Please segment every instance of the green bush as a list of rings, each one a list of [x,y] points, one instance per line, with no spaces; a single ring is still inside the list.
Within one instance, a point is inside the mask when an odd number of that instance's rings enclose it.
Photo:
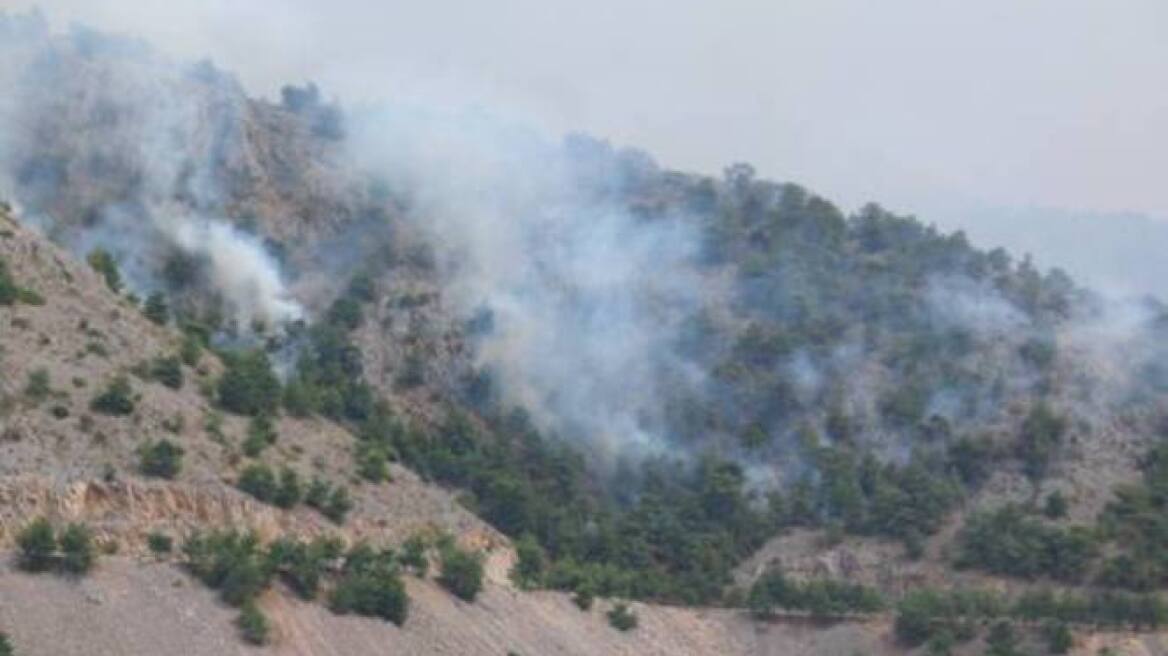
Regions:
[[[618,602],[606,614],[610,625],[620,631],[629,631],[636,628],[638,624],[638,619],[635,613],[631,611],[628,605],[622,602]]]
[[[181,472],[184,449],[166,439],[155,442],[149,443],[140,448],[139,453],[140,460],[139,469],[143,475],[168,479],[174,479]]]
[[[55,533],[50,523],[45,518],[38,518],[25,526],[17,536],[17,543],[19,551],[19,566],[26,571],[35,572],[44,572],[52,568],[55,563],[57,544]]]
[[[775,608],[809,611],[813,616],[820,617],[836,616],[852,613],[873,613],[883,608],[883,601],[876,591],[862,585],[827,579],[798,582],[787,579],[780,571],[772,570],[759,577],[752,586],[748,596],[748,604],[755,616],[766,617],[772,614]]]
[[[1043,514],[1049,519],[1060,519],[1066,516],[1068,509],[1068,503],[1065,497],[1060,491],[1056,490],[1047,496],[1043,507]]]
[[[454,595],[467,602],[473,602],[483,586],[483,567],[481,555],[451,546],[441,551],[441,572],[438,579],[439,583]]]
[[[303,599],[310,600],[316,597],[320,586],[320,582],[330,562],[340,557],[343,553],[341,541],[335,538],[318,537],[309,543],[305,543],[287,539],[281,539],[274,542],[268,548],[268,560],[271,567],[280,573],[284,581]]]
[[[264,503],[271,503],[275,497],[277,489],[277,483],[276,476],[269,467],[263,464],[248,465],[242,472],[237,483],[237,488]]]
[[[252,418],[249,423],[247,436],[242,445],[242,449],[245,455],[252,458],[257,457],[269,446],[274,445],[278,438],[278,434],[270,418],[265,414],[261,414]]]
[[[8,269],[7,263],[0,257],[0,306],[7,306],[15,304],[19,299],[20,288],[16,284]]]
[[[38,402],[43,400],[52,394],[52,388],[49,374],[46,369],[40,368],[29,373],[24,392],[26,396],[34,401]]]
[[[179,357],[184,364],[191,367],[198,366],[202,353],[204,345],[202,339],[197,335],[187,331],[184,335],[179,352]]]
[[[517,560],[510,573],[511,579],[522,589],[532,589],[542,585],[547,566],[545,551],[531,534],[526,534],[515,543]]]
[[[372,483],[381,483],[390,479],[390,473],[388,467],[388,458],[384,450],[375,445],[364,442],[358,445],[356,455],[358,472],[362,478]]]
[[[595,600],[595,592],[594,585],[586,581],[578,584],[576,588],[573,592],[572,601],[581,611],[587,611],[591,609]]]
[[[1071,632],[1065,623],[1061,622],[1054,622],[1046,625],[1043,630],[1047,645],[1047,650],[1052,654],[1067,654],[1074,645],[1074,639]]]
[[[14,656],[14,650],[8,637],[5,633],[0,633],[0,656]]]
[[[305,494],[304,501],[306,505],[319,511],[323,511],[329,499],[331,488],[327,482],[315,476],[310,483]]]
[[[305,504],[315,509],[337,524],[343,524],[346,515],[351,510],[353,505],[346,488],[339,486],[333,488],[326,482],[315,477],[310,484],[304,497]]]
[[[18,564],[22,569],[32,572],[44,572],[54,569],[68,574],[81,575],[90,571],[95,563],[97,554],[92,534],[89,528],[83,524],[75,523],[68,525],[58,538],[51,524],[45,518],[39,518],[26,525],[16,538],[19,551]]]
[[[85,525],[74,523],[67,526],[61,534],[59,541],[62,556],[61,565],[63,570],[68,573],[78,575],[85,574],[91,570],[96,560],[96,551],[91,530]]]
[[[159,325],[165,325],[169,322],[170,309],[165,296],[160,292],[154,292],[148,296],[143,308],[144,315],[151,321]]]
[[[339,614],[354,613],[367,616],[379,617],[400,626],[404,623],[408,615],[409,602],[405,587],[393,566],[385,563],[371,563],[358,565],[347,563],[346,570],[334,589],[330,601],[331,610]]]
[[[150,374],[153,379],[166,386],[172,389],[181,389],[184,383],[184,378],[181,361],[178,357],[170,356],[172,357],[160,357],[153,360],[150,370]]]
[[[147,537],[147,544],[150,551],[156,554],[168,554],[172,552],[173,548],[173,539],[168,535],[156,532],[152,532]]]
[[[218,382],[217,388],[219,404],[225,409],[233,413],[252,416],[263,414],[271,415],[277,410],[281,399],[281,390],[279,381],[272,370],[269,358],[263,351],[257,350],[248,352],[231,354],[224,357],[226,370]]]
[[[278,483],[272,497],[272,502],[277,506],[284,509],[290,509],[300,503],[303,493],[298,474],[293,470],[289,468],[285,468],[281,470]]]
[[[95,249],[89,253],[87,258],[88,262],[92,268],[102,276],[108,288],[115,293],[120,293],[122,286],[121,278],[117,263],[113,257],[109,252],[102,249]]]
[[[270,630],[268,620],[252,599],[248,599],[243,604],[236,621],[241,637],[250,644],[260,646],[268,643]]]
[[[353,507],[353,503],[346,488],[339,486],[333,490],[329,498],[328,502],[323,511],[326,517],[337,524],[343,524],[346,516]]]
[[[193,575],[209,587],[219,591],[221,597],[226,603],[237,607],[254,598],[268,587],[274,572],[260,545],[258,537],[255,533],[242,533],[234,531],[217,531],[206,534],[197,533],[188,538],[183,547],[187,567]]]
[[[1094,532],[1084,527],[1065,527],[1049,526],[1034,518],[1027,516],[1023,509],[1015,505],[1009,505],[992,512],[980,512],[970,515],[957,537],[957,553],[954,563],[957,567],[979,569],[995,574],[1027,578],[1046,576],[1065,582],[1077,582],[1085,576],[1098,552],[1098,541]]]
[[[1037,480],[1044,477],[1067,428],[1067,420],[1056,413],[1045,403],[1038,403],[1030,411],[1023,422],[1016,447],[1016,455],[1023,463],[1025,471],[1030,478]]]
[[[134,413],[135,403],[132,397],[133,391],[129,381],[125,376],[117,376],[109,383],[104,391],[92,399],[89,407],[95,412],[112,416],[124,416]]]
[[[427,549],[426,540],[420,535],[414,534],[402,544],[401,555],[399,559],[402,566],[412,571],[416,577],[425,577],[428,571],[429,565],[429,560],[426,553]]]

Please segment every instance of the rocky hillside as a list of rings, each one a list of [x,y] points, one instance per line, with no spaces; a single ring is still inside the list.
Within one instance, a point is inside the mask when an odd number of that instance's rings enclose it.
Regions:
[[[248,97],[233,77],[210,64],[173,62],[139,42],[80,29],[54,35],[36,15],[0,17],[0,191],[8,201],[0,215],[0,545],[13,549],[13,565],[0,576],[0,622],[21,653],[69,653],[98,644],[110,653],[156,653],[174,642],[219,654],[250,640],[278,653],[359,653],[385,645],[416,653],[964,653],[1117,648],[1155,653],[1167,613],[1168,561],[1159,545],[1168,527],[1168,309],[1156,299],[1111,299],[1078,285],[1066,275],[871,205],[849,214],[798,185],[761,180],[743,163],[715,178],[671,171],[642,154],[578,135],[556,142],[493,118],[389,107],[346,111],[311,85],[285,87],[278,102]],[[54,621],[85,606],[86,632],[50,640]]]

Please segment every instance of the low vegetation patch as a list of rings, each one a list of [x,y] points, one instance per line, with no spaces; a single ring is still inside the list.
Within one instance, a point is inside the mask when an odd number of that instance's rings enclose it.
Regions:
[[[0,306],[10,306],[20,303],[31,305],[44,305],[45,301],[41,295],[30,289],[24,288],[18,285],[12,275],[5,260],[0,257]]]
[[[182,460],[185,453],[183,448],[166,439],[144,444],[139,450],[139,471],[146,476],[168,479],[175,479],[182,470]]]
[[[217,531],[192,535],[183,546],[186,566],[193,576],[217,591],[224,602],[241,610],[236,624],[244,641],[264,645],[268,635],[268,623],[256,603],[259,596],[278,577],[304,600],[315,600],[328,588],[328,606],[338,614],[352,613],[382,618],[401,626],[408,616],[408,598],[399,575],[400,567],[392,549],[376,550],[363,543],[344,553],[340,540],[323,536],[308,542],[282,538],[264,547],[254,532]],[[339,560],[340,568],[333,567]]]
[[[18,565],[25,571],[37,573],[53,571],[60,573],[80,576],[88,573],[96,563],[97,553],[92,533],[86,525],[78,523],[70,523],[58,534],[50,522],[43,518],[39,518],[26,525],[17,536],[18,556]]]

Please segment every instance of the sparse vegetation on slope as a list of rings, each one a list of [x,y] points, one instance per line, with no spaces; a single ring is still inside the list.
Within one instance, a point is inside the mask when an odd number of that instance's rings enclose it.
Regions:
[[[17,543],[20,551],[19,564],[22,569],[32,572],[43,572],[54,570],[62,573],[81,576],[88,573],[93,567],[96,561],[97,555],[92,533],[86,525],[77,523],[69,524],[59,535],[52,525],[45,518],[39,518],[27,524],[17,537]]]

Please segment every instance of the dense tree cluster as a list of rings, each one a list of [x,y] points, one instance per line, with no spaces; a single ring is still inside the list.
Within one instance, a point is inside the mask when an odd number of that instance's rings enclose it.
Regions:
[[[991,620],[1013,620],[1042,625],[1049,645],[1066,647],[1069,636],[1066,625],[1081,625],[1102,628],[1154,629],[1168,623],[1168,604],[1158,595],[1100,591],[1088,593],[1058,592],[1046,589],[1033,589],[1011,598],[985,590],[941,589],[921,588],[909,592],[897,603],[894,630],[897,640],[903,645],[911,647],[936,640],[969,640],[976,636],[980,626]],[[1002,629],[991,629],[987,642],[996,633],[1002,633]]]
[[[957,554],[954,562],[957,567],[980,569],[991,573],[1026,578],[1046,577],[1065,582],[1078,582],[1085,578],[1098,551],[1098,540],[1094,532],[1088,527],[1075,526],[1067,527],[1048,525],[1038,518],[1028,515],[1024,509],[1015,505],[1008,505],[995,511],[975,513],[966,522],[957,538]]]
[[[807,581],[795,581],[788,578],[780,571],[772,570],[759,577],[751,587],[748,598],[748,605],[756,616],[765,618],[778,609],[786,611],[805,611],[816,617],[837,617],[855,613],[874,613],[884,608],[884,601],[878,592],[862,585],[829,579],[815,579]]]
[[[1164,548],[1164,540],[1168,532],[1168,442],[1161,438],[1141,460],[1143,481],[1120,485],[1115,492],[1115,498],[1105,509],[1099,519],[1099,528],[1103,537],[1114,542],[1118,551],[1103,563],[1099,576],[1100,583],[1141,591],[1156,589],[1168,585],[1168,553]]]

